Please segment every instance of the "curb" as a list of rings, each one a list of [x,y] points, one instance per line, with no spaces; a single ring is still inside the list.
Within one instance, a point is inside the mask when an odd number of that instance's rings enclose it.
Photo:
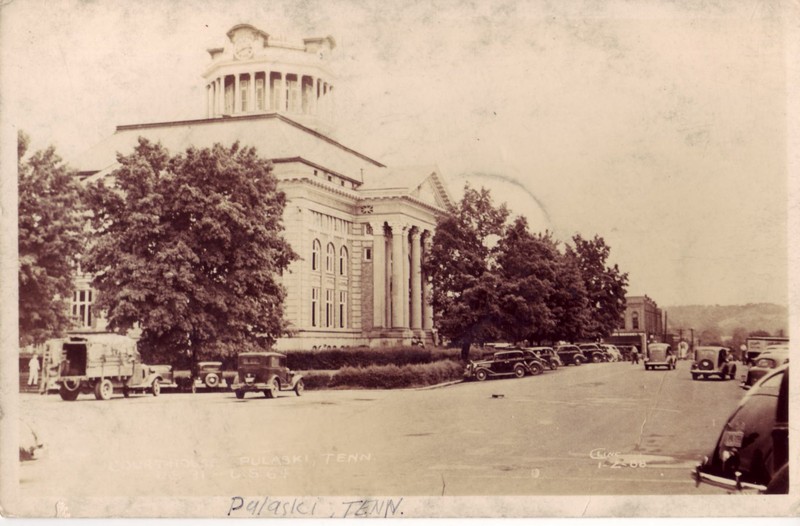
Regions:
[[[411,390],[429,390],[436,389],[458,384],[465,381],[461,379],[457,380],[443,383],[429,386],[414,388]]]

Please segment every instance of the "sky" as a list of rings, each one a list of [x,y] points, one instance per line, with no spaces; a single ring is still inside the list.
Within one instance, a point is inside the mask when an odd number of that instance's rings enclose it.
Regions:
[[[202,74],[210,59],[206,49],[225,45],[225,33],[236,23],[249,23],[274,36],[334,36],[338,124],[334,138],[390,166],[436,163],[456,199],[466,183],[490,188],[497,203],[506,201],[514,214],[526,215],[534,231],[551,230],[559,240],[600,235],[611,248],[611,261],[629,274],[629,295],[647,294],[661,306],[699,304],[788,303],[788,175],[787,84],[796,72],[788,70],[787,13],[777,1],[479,1],[441,2],[341,0],[315,1],[31,1],[9,2],[0,9],[0,49],[5,98],[3,126],[27,131],[35,148],[53,144],[67,161],[114,132],[117,125],[206,117]]]

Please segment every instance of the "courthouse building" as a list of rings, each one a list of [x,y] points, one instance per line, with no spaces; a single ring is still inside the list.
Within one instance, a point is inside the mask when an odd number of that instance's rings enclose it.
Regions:
[[[272,160],[279,187],[288,197],[284,214],[285,236],[300,256],[281,277],[287,292],[285,315],[290,324],[291,336],[278,340],[279,349],[309,349],[320,346],[385,345],[411,342],[415,337],[431,341],[434,315],[428,300],[431,293],[420,264],[429,247],[438,215],[453,208],[452,199],[436,166],[390,167],[332,138],[336,78],[328,65],[336,44],[332,37],[280,40],[248,24],[231,27],[222,47],[209,49],[210,62],[204,73],[206,116],[195,120],[117,126],[116,132],[77,160],[80,178],[90,181],[107,176],[117,168],[116,153],[131,154],[139,136],[162,143],[173,155],[191,146],[208,147],[218,142],[228,146],[237,140],[244,146],[254,146],[260,156]],[[73,317],[83,327],[102,327],[103,320],[91,315],[94,294],[85,278],[73,298]]]

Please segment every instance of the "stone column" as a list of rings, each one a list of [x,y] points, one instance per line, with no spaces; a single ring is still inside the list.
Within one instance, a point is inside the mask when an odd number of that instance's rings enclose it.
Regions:
[[[385,235],[383,222],[370,223],[373,233],[373,328],[380,328],[386,327],[386,307],[385,302],[386,298],[385,281],[386,264],[385,251]]]
[[[404,243],[406,229],[405,225],[398,223],[390,223],[392,230],[392,270],[391,274],[392,290],[392,328],[404,328],[404,302],[408,302],[405,293],[406,287],[404,284],[404,267],[403,260],[405,256]]]
[[[422,329],[422,294],[421,288],[422,284],[421,277],[421,257],[420,232],[418,228],[414,228],[411,233],[411,329]]]
[[[215,115],[222,115],[223,111],[222,110],[222,103],[221,101],[223,97],[222,90],[220,83],[222,83],[219,76],[215,81]]]
[[[430,282],[426,275],[423,280],[424,292],[424,296],[422,300],[422,307],[423,311],[422,322],[423,323],[422,328],[425,330],[431,330],[433,327],[433,308],[430,302],[431,302],[433,290]],[[426,231],[423,245],[425,255],[427,255],[431,249],[431,233]]]

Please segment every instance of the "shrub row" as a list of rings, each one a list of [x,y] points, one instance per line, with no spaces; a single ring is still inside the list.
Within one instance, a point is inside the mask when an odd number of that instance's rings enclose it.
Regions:
[[[444,349],[440,348],[430,349],[415,347],[398,347],[376,348],[359,347],[359,348],[326,349],[306,351],[287,351],[287,366],[293,370],[334,370],[346,367],[366,367],[376,365],[391,365],[402,366],[416,364],[425,364],[445,360],[460,360],[460,349]]]
[[[448,359],[424,364],[414,364],[399,366],[393,364],[387,365],[375,365],[364,367],[345,367],[333,375],[329,377],[328,388],[348,388],[389,389],[426,386],[461,379],[464,369],[462,363]],[[312,373],[310,376],[317,389],[322,388],[322,382],[318,379],[319,373]]]

